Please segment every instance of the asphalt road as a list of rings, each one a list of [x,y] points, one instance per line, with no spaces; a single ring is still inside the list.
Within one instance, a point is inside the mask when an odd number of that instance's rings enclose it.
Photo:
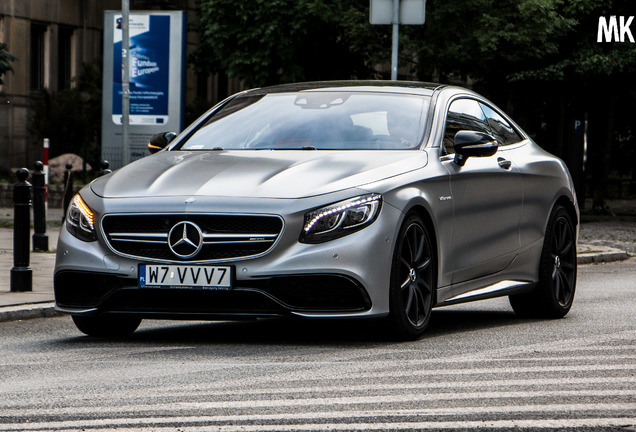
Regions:
[[[59,430],[195,431],[202,430],[240,431],[405,430],[554,430],[635,431],[636,423],[636,258],[621,263],[581,266],[575,304],[570,314],[562,320],[527,320],[515,318],[505,298],[435,310],[427,336],[416,342],[400,343],[390,342],[373,323],[334,323],[275,320],[234,323],[147,322],[129,339],[117,341],[100,340],[79,335],[68,316],[0,323],[0,431]]]

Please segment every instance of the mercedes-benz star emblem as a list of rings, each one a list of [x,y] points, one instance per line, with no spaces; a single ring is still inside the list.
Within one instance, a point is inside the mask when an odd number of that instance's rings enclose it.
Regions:
[[[201,230],[196,224],[186,221],[178,223],[171,228],[168,238],[168,244],[170,249],[177,257],[185,259],[195,256],[201,249],[203,245],[203,235]]]

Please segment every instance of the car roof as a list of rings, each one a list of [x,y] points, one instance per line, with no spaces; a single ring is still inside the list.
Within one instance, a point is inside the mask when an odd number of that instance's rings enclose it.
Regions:
[[[374,92],[397,93],[424,95],[429,96],[447,86],[440,84],[423,82],[401,81],[360,80],[358,81],[325,81],[284,84],[248,90],[243,94],[253,95],[283,93],[315,91],[365,92]]]

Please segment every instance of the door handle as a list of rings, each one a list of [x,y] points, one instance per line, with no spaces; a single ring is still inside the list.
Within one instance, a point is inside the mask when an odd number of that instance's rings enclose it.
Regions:
[[[499,157],[498,160],[498,164],[501,168],[506,170],[510,170],[511,166],[512,166],[512,162],[501,157]]]

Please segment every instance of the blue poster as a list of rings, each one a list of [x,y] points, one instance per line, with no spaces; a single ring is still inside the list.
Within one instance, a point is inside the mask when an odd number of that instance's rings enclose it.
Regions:
[[[129,15],[130,52],[129,59],[130,74],[130,125],[156,125],[168,123],[169,90],[170,40],[170,16],[154,15]],[[112,118],[114,124],[121,124],[122,104],[122,43],[121,16],[115,16],[113,39],[113,85]]]

